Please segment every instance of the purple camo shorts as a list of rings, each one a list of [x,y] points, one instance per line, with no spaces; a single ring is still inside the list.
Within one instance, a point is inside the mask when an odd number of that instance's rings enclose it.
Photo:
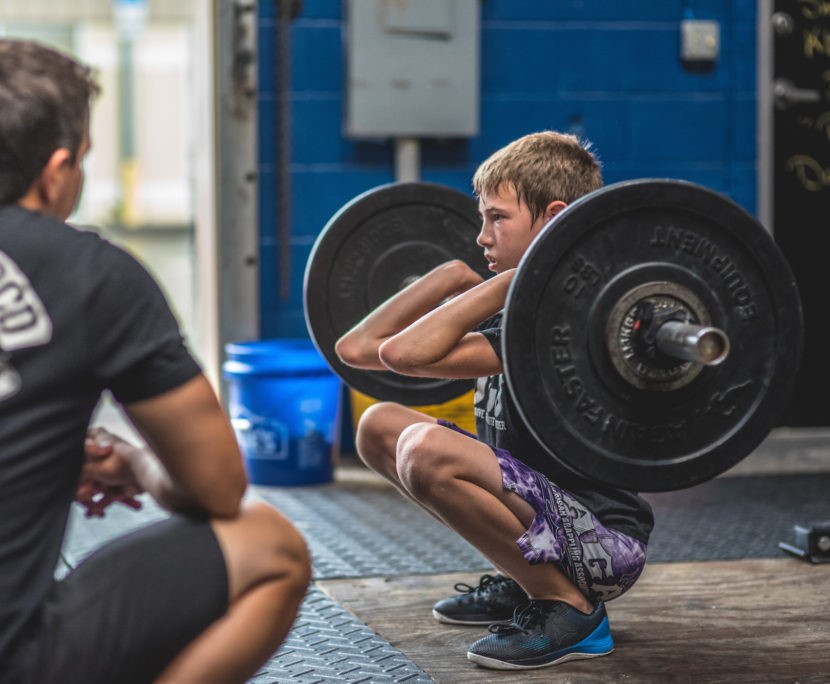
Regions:
[[[531,505],[537,514],[527,530],[516,542],[529,564],[553,563],[592,601],[599,599],[606,601],[619,597],[631,587],[642,573],[646,560],[646,543],[603,525],[590,511],[567,491],[550,482],[545,476],[526,465],[503,449],[492,447],[501,468],[504,488],[516,493]],[[439,419],[438,423],[476,440],[474,435],[448,421]]]

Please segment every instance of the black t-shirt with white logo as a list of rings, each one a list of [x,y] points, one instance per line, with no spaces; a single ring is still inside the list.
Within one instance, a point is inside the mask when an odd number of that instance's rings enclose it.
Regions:
[[[79,231],[58,220],[14,206],[0,207],[0,662],[12,639],[37,608],[52,580],[82,465],[85,433],[93,411],[104,389],[122,403],[150,398],[182,385],[201,371],[187,349],[162,292],[144,268],[130,255],[91,232]]]
[[[653,526],[653,517],[650,505],[634,492],[612,488],[579,476],[555,460],[539,443],[524,424],[503,375],[497,375],[477,379],[474,398],[477,437],[482,441],[492,446],[503,449],[571,494],[593,512],[604,525],[646,542]],[[501,313],[480,324],[477,330],[488,339],[499,358],[502,359],[501,336]]]

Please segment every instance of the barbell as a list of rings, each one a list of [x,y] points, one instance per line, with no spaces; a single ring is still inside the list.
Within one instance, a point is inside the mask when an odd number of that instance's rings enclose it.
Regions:
[[[769,233],[752,216],[727,197],[691,182],[666,179],[644,179],[611,184],[571,203],[545,226],[522,257],[508,292],[502,324],[502,351],[505,378],[527,429],[554,460],[582,476],[617,487],[642,491],[667,491],[689,487],[719,475],[751,453],[769,433],[786,408],[800,363],[803,331],[800,296],[791,269]],[[438,404],[459,396],[472,387],[472,381],[425,379],[346,367],[334,353],[335,341],[380,304],[421,275],[449,259],[461,259],[486,278],[490,273],[476,240],[480,227],[477,205],[471,196],[431,183],[395,183],[367,191],[340,208],[317,237],[306,267],[304,287],[305,317],[310,336],[335,373],[349,386],[377,399],[413,405]]]

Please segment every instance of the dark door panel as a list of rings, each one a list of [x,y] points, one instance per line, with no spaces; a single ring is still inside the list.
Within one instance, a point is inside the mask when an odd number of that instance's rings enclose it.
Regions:
[[[830,290],[830,0],[775,0],[772,20],[774,133],[773,214],[775,237],[791,264],[798,282],[803,302],[805,325],[805,344],[802,366],[791,407],[783,423],[795,426],[830,426],[830,308],[827,301]]]

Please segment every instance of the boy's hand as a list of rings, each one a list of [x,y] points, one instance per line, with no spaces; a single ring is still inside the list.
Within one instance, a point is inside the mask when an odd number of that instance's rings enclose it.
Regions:
[[[458,289],[447,296],[443,301],[447,301],[471,289],[481,283],[484,279],[481,275],[474,270],[465,262],[461,260],[453,260],[440,267],[452,271],[456,274],[455,277],[459,283]]]

